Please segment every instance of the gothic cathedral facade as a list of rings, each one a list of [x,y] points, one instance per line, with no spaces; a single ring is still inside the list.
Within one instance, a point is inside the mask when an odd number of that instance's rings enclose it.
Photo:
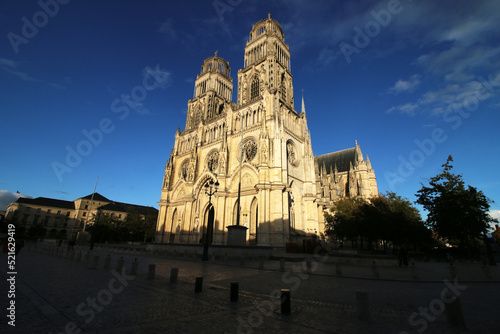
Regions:
[[[236,225],[240,211],[239,223],[247,228],[247,245],[285,246],[286,242],[298,242],[305,237],[318,236],[324,229],[323,212],[339,197],[360,195],[367,198],[378,195],[375,174],[368,159],[364,160],[358,145],[353,148],[316,157],[313,154],[303,98],[300,113],[295,110],[289,48],[285,41],[281,26],[269,16],[253,26],[245,48],[244,67],[238,71],[237,101],[232,103],[233,83],[228,62],[216,54],[205,60],[195,82],[194,96],[188,103],[185,130],[175,132],[175,143],[165,168],[155,241],[161,243],[202,243],[208,238],[212,244],[227,244],[227,226]],[[218,182],[217,192],[212,196],[207,195],[205,184],[210,181]],[[240,191],[241,205],[238,211],[238,195]]]

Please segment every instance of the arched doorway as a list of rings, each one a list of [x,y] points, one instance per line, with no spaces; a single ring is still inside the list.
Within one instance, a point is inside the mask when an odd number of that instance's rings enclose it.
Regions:
[[[213,205],[210,204],[207,208],[205,212],[204,219],[204,226],[202,238],[202,242],[204,243],[205,241],[209,244],[211,244],[213,240],[214,228],[214,219],[215,213]]]
[[[249,237],[249,245],[257,245],[258,243],[258,202],[256,197],[252,201],[250,208],[250,216]]]
[[[178,217],[178,211],[179,210],[175,209],[172,217],[172,221],[170,231],[169,243],[174,243],[175,239],[175,230],[177,225]]]

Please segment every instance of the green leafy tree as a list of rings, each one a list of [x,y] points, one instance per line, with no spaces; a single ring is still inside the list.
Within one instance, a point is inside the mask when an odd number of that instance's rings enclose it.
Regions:
[[[359,197],[347,197],[339,200],[334,203],[330,213],[326,212],[324,213],[326,222],[325,233],[329,236],[338,239],[342,244],[345,239],[355,242],[355,240],[359,237],[362,226],[362,217],[360,211],[361,206],[367,201]]]
[[[451,154],[443,166],[443,172],[431,178],[427,187],[423,183],[421,188],[416,195],[417,199],[416,203],[421,204],[428,212],[427,224],[441,237],[447,240],[448,243],[459,246],[462,250],[466,250],[469,255],[471,251],[478,249],[479,243],[491,222],[495,221],[488,214],[491,201],[482,192],[469,185],[466,187],[461,175],[452,173],[453,165],[452,166],[453,159]]]
[[[86,229],[91,235],[91,241],[99,243],[109,241],[118,241],[118,236],[117,221],[110,215],[106,213],[102,213],[98,212],[97,215],[92,218],[93,224]]]

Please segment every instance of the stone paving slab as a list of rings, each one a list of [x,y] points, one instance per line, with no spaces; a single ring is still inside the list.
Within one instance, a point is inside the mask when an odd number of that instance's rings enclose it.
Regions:
[[[443,313],[427,320],[422,316],[415,317],[412,325],[409,320],[412,313],[435,304],[446,285],[442,282],[413,282],[337,277],[319,270],[310,274],[301,271],[281,273],[278,264],[266,262],[263,270],[233,265],[182,259],[167,259],[143,255],[137,256],[139,263],[139,275],[126,280],[126,286],[116,294],[111,292],[120,286],[117,272],[103,268],[103,261],[95,268],[90,264],[33,251],[23,251],[18,257],[17,325],[14,330],[6,325],[5,315],[0,322],[0,333],[60,333],[68,323],[74,322],[84,333],[401,333],[405,331],[415,333],[425,325],[427,333],[496,333],[498,328],[499,286],[498,282],[475,282],[464,284],[460,295],[468,329],[461,331],[450,328]],[[359,289],[369,292],[371,320],[361,321],[357,316],[355,294]],[[292,314],[285,316],[280,313],[279,299],[271,297],[272,293],[283,288],[292,289]],[[240,294],[238,303],[229,303],[229,286],[231,281],[239,281]],[[171,286],[167,279],[173,266],[179,268],[179,283]],[[194,280],[195,276],[204,276],[203,293],[194,294]],[[157,275],[154,280],[145,278],[149,263],[156,263]],[[97,311],[88,306],[87,297],[107,304]],[[109,253],[115,262],[122,256],[130,264],[136,256]],[[5,276],[6,257],[0,257],[2,272]],[[1,277],[0,289],[6,291],[5,277]],[[95,252],[103,259],[108,255]],[[293,269],[289,263],[287,270]]]

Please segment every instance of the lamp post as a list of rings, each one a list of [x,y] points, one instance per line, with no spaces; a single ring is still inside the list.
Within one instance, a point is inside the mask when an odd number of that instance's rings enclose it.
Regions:
[[[211,206],[211,197],[217,192],[219,184],[219,182],[217,181],[209,180],[205,185],[205,194],[209,196],[209,203]],[[209,222],[207,218],[207,230],[205,236],[204,245],[203,250],[202,261],[208,261],[208,249],[210,241],[209,238]],[[213,222],[212,224],[212,229],[213,227]]]

